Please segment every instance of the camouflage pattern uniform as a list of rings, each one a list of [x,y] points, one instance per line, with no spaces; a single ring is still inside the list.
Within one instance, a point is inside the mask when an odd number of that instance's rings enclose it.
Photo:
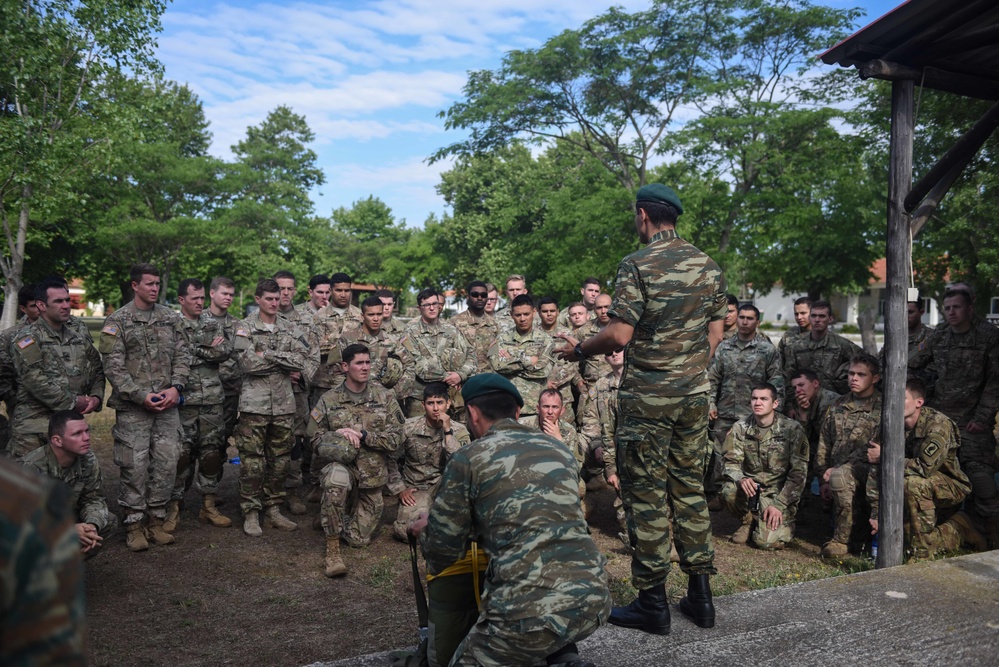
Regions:
[[[581,419],[580,435],[584,450],[589,456],[599,448],[602,452],[604,476],[608,479],[619,474],[617,470],[615,434],[617,429],[618,390],[620,379],[613,370],[598,380],[586,404],[587,410]],[[626,537],[626,518],[620,493],[617,493],[613,504],[622,533]]]
[[[101,536],[106,537],[113,533],[118,524],[117,516],[110,513],[106,502],[102,472],[96,455],[92,452],[79,456],[71,466],[65,468],[61,466],[50,445],[46,445],[27,454],[20,462],[44,476],[63,482],[69,491],[69,503],[74,512],[77,523],[88,523],[96,527]]]
[[[476,354],[477,372],[482,373],[491,372],[488,357],[489,349],[497,339],[499,335],[499,326],[494,317],[485,313],[480,317],[476,317],[469,309],[448,321],[462,333]]]
[[[172,495],[172,500],[182,500],[185,492],[193,483],[196,467],[199,492],[205,494],[216,494],[223,472],[224,426],[223,402],[224,394],[220,374],[220,364],[234,355],[232,343],[225,340],[217,346],[211,346],[216,337],[224,337],[224,332],[218,320],[204,310],[197,321],[182,317],[182,325],[190,347],[192,360],[188,383],[185,389],[185,402],[179,408],[183,437],[181,454]]]
[[[812,369],[819,377],[821,386],[842,395],[850,392],[847,380],[847,374],[850,359],[864,351],[847,339],[827,329],[826,335],[819,341],[812,340],[810,331],[790,337],[785,345],[782,360],[782,366],[787,387],[790,387],[790,378],[794,371],[804,369]],[[793,400],[793,391],[788,398]]]
[[[309,345],[309,350],[307,367],[303,369],[300,381],[291,383],[295,399],[295,407],[293,433],[295,441],[292,454],[293,459],[286,479],[289,486],[300,486],[304,480],[309,481],[314,485],[318,483],[318,472],[311,469],[312,452],[308,444],[307,432],[310,408],[313,400],[313,382],[319,368],[319,350],[319,331],[315,321],[317,311],[309,301],[277,313],[305,334]]]
[[[11,419],[11,435],[9,449],[11,456],[18,458],[35,449],[47,445],[48,420],[56,411],[74,409],[78,396],[93,396],[100,399],[96,411],[102,410],[105,391],[105,379],[100,356],[88,331],[83,333],[66,325],[57,333],[43,317],[34,323],[23,328],[14,339],[10,349],[17,376],[17,398],[15,410]]]
[[[797,506],[805,485],[808,463],[808,443],[803,428],[795,421],[775,412],[773,424],[766,428],[760,427],[752,414],[742,418],[734,424],[725,441],[723,450],[725,482],[720,495],[727,509],[745,525],[750,523],[753,518],[748,509],[748,499],[739,484],[744,477],[752,478],[759,486],[759,520],[750,538],[756,546],[766,549],[789,543],[794,534]],[[783,514],[781,525],[775,530],[770,530],[763,520],[764,511],[772,505]]]
[[[116,410],[116,422],[112,432],[114,439],[114,463],[120,467],[119,504],[126,509],[125,524],[141,521],[144,512],[161,519],[165,517],[165,506],[170,499],[181,449],[181,429],[178,409],[173,408],[157,413],[145,411],[143,404],[148,394],[163,391],[175,385],[184,387],[188,380],[191,358],[179,315],[158,303],[150,310],[140,310],[132,301],[106,318],[101,332],[99,349],[103,356],[104,373],[113,390],[107,406]]]
[[[959,433],[956,424],[944,415],[930,408],[923,407],[914,427],[906,432],[904,472],[905,537],[911,544],[917,558],[928,558],[938,551],[953,551],[961,546],[961,534],[950,521],[937,526],[937,510],[957,507],[971,491],[971,484],[958,463]],[[874,464],[867,481],[867,497],[871,505],[871,518],[877,520],[879,516],[879,465]]]
[[[671,528],[675,524],[681,570],[692,575],[716,573],[709,515],[703,487],[704,471],[711,452],[707,430],[709,384],[706,372],[709,359],[708,323],[723,319],[728,309],[723,275],[716,263],[689,243],[679,238],[673,228],[657,231],[645,248],[626,256],[619,266],[610,314],[634,327],[633,339],[626,348],[625,367],[618,394],[617,464],[624,504],[628,511],[629,540],[633,548],[632,579],[639,591],[664,583],[670,568]]]
[[[290,454],[294,441],[294,424],[296,404],[290,373],[302,372],[317,360],[311,356],[308,334],[284,318],[278,317],[275,324],[269,326],[260,319],[259,312],[255,312],[246,321],[252,345],[242,353],[241,362],[245,375],[239,406],[240,413],[235,435],[241,459],[239,485],[242,514],[282,504],[285,496],[284,485],[290,464]]]
[[[588,533],[578,499],[579,479],[573,454],[560,442],[510,420],[500,420],[482,437],[455,452],[447,466],[420,540],[429,574],[438,574],[464,556],[470,539],[475,540],[490,560],[482,598],[484,607],[478,621],[459,646],[451,665],[532,665],[565,646],[588,636],[609,617],[611,601],[604,566],[606,561]]]
[[[14,414],[16,407],[17,385],[17,372],[14,366],[12,354],[10,347],[14,337],[21,329],[29,324],[26,316],[22,315],[14,325],[0,332],[0,399],[6,404],[6,415],[0,415],[0,454],[8,455],[8,442],[10,435],[8,417]]]
[[[338,384],[338,379],[334,377],[340,358],[339,342],[345,332],[362,326],[363,319],[360,309],[351,303],[342,313],[331,305],[327,305],[316,313],[313,320],[320,353],[320,365],[312,378],[309,405],[314,406],[322,395]]]
[[[817,451],[822,422],[828,408],[840,399],[840,395],[820,387],[817,394],[807,410],[801,408],[793,395],[783,406],[783,411],[786,416],[798,422],[803,428],[809,443],[809,472],[807,480],[811,480],[815,475],[815,468],[817,460]]]
[[[582,403],[586,397],[587,387],[581,375],[579,362],[565,362],[553,354],[553,368],[548,379],[560,392],[565,410],[563,417],[568,422],[582,426],[582,411],[578,415],[573,407],[576,402],[576,398],[573,393],[573,387],[577,391]],[[559,347],[564,343],[563,339],[556,337],[560,334],[574,335],[570,327],[561,327],[557,325],[552,332],[545,331],[541,326],[540,321],[536,321],[534,330],[544,334],[552,339],[554,347]]]
[[[810,330],[803,329],[797,325],[791,325],[783,334],[776,345],[779,357],[782,361],[786,356],[786,346],[793,338],[802,333],[806,333]]]
[[[404,422],[404,439],[400,454],[401,470],[389,471],[388,489],[395,496],[407,489],[413,489],[416,503],[413,507],[399,504],[397,517],[393,527],[395,536],[402,541],[408,541],[408,528],[421,512],[429,511],[446,463],[454,452],[471,441],[470,435],[466,427],[458,422],[452,421],[450,431],[431,428],[425,417],[412,417]]]
[[[832,541],[848,545],[853,529],[860,531],[867,526],[863,513],[858,512],[855,518],[854,505],[859,499],[862,503],[870,467],[867,458],[868,444],[879,436],[882,407],[882,395],[876,388],[872,395],[864,399],[855,398],[852,393],[843,396],[827,410],[820,433],[815,472],[821,479],[827,470],[832,469],[828,482],[833,497],[834,517],[834,529]],[[863,520],[863,525],[855,526],[855,519]]]
[[[394,316],[392,319],[386,320],[383,317],[380,330],[393,337],[400,337],[405,329],[406,324]]]
[[[415,378],[406,397],[406,412],[408,417],[420,416],[424,414],[422,403],[424,387],[431,382],[442,381],[448,372],[456,372],[463,382],[476,373],[477,362],[475,353],[469,345],[467,339],[452,325],[439,321],[434,325],[428,325],[419,317],[408,325],[400,342],[415,360]],[[452,412],[460,412],[464,406],[459,387],[449,387],[449,397],[452,402]]]
[[[999,330],[993,325],[976,317],[969,331],[963,334],[955,334],[950,326],[941,326],[930,334],[917,354],[909,359],[909,369],[921,370],[931,365],[938,375],[926,404],[955,421],[960,429],[960,446],[958,452],[961,467],[971,481],[976,512],[982,517],[999,519],[999,496],[995,482],[995,475],[999,466],[997,455],[996,437],[990,429],[994,424],[999,405]],[[981,433],[971,433],[966,429],[969,423],[976,423],[986,428]],[[999,529],[994,529],[994,534],[999,534]]]
[[[370,543],[383,511],[382,487],[389,482],[386,457],[395,457],[404,439],[404,418],[397,402],[389,391],[375,383],[368,382],[363,392],[355,394],[342,382],[324,395],[311,412],[309,430],[313,448],[319,461],[324,464],[321,473],[322,494],[321,507],[322,525],[327,536],[341,536],[351,547],[363,547]],[[328,453],[338,448],[354,449],[347,439],[336,431],[342,428],[353,428],[367,433],[360,448],[350,454],[354,457],[347,463]],[[353,513],[347,521],[344,516],[349,494],[354,489]]]
[[[380,330],[376,336],[370,336],[362,326],[344,331],[336,350],[332,353],[328,363],[333,372],[334,383],[339,384],[344,376],[340,351],[351,344],[357,343],[365,345],[369,349],[371,364],[369,379],[377,382],[401,400],[407,395],[408,389],[414,381],[414,363],[410,354],[397,338],[389,335]]]
[[[223,411],[224,433],[221,452],[224,457],[228,441],[234,431],[238,413],[238,407],[243,379],[243,373],[240,363],[241,353],[250,346],[249,332],[246,323],[226,312],[222,317],[217,317],[209,311],[204,311],[219,324],[228,345],[232,347],[233,353],[219,365],[219,377],[223,390]]]
[[[502,333],[491,347],[489,353],[489,362],[493,371],[504,376],[511,381],[520,393],[524,401],[524,407],[521,411],[521,416],[536,415],[540,394],[548,385],[548,379],[555,367],[553,350],[554,346],[553,339],[546,334],[532,329],[523,335],[513,329]],[[528,357],[538,357],[537,363],[531,363]]]
[[[87,661],[87,637],[84,598],[84,584],[79,541],[66,487],[41,477],[9,460],[0,460],[0,665],[85,665]]]
[[[577,469],[581,471],[585,461],[583,446],[579,434],[574,425],[564,419],[560,419],[558,423],[560,435],[558,439],[573,453],[576,458],[578,465]],[[540,420],[540,415],[532,415],[519,418],[518,424],[544,432]],[[580,478],[579,492],[581,500],[585,498],[586,488],[585,481]]]

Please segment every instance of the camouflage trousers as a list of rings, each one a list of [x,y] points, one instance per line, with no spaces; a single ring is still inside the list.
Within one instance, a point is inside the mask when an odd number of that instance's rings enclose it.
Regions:
[[[171,498],[175,500],[182,499],[185,491],[191,487],[196,475],[199,491],[204,494],[215,494],[222,479],[223,469],[224,416],[222,404],[208,405],[185,405],[179,407],[179,412],[183,436],[180,456],[178,460],[176,478]]]
[[[510,619],[487,608],[456,650],[450,667],[513,667],[518,666],[529,667],[545,660],[545,658],[571,643],[580,641],[593,634],[610,611],[594,607],[585,607],[522,619]]]
[[[8,445],[8,451],[11,458],[19,459],[38,448],[48,444],[47,432],[48,424],[48,419],[34,419],[30,420],[13,421],[9,422],[10,434]]]
[[[995,438],[992,432],[970,433],[965,429],[961,429],[960,434],[961,442],[958,452],[960,466],[971,482],[976,513],[983,517],[999,517],[999,491],[996,486],[995,477],[999,463],[996,451],[997,447]]]
[[[910,542],[917,557],[928,557],[939,551],[952,551],[960,547],[961,538],[956,528],[948,522],[937,526],[938,509],[948,509],[958,506],[968,494],[967,487],[950,477],[939,472],[933,474],[928,478],[908,474],[904,478],[904,507],[906,518],[904,525],[905,538]]]
[[[633,549],[631,570],[633,583],[640,591],[664,583],[671,566],[670,557],[673,528],[682,571],[692,574],[716,574],[709,512],[703,489],[704,472],[710,453],[707,429],[708,397],[704,393],[691,396],[659,398],[648,400],[620,395],[617,440],[617,464],[623,502],[626,509],[629,541]]]
[[[290,461],[290,453],[293,443],[293,415],[262,415],[243,412],[239,417],[235,433],[236,443],[241,459],[239,483],[240,506],[243,513],[281,504],[285,496],[284,485]]]
[[[146,512],[153,516],[165,518],[165,505],[170,499],[175,480],[178,459],[180,455],[182,435],[179,414],[175,408],[159,413],[153,413],[140,410],[118,410],[112,433],[114,441],[113,454],[114,463],[120,467],[119,504],[126,509],[124,524],[140,521]]]
[[[773,549],[778,543],[787,545],[792,539],[796,523],[797,503],[784,511],[780,526],[775,530],[770,530],[761,519],[766,509],[774,504],[774,499],[777,494],[776,492],[760,496],[759,520],[751,534],[751,539],[754,545],[762,549]],[[744,524],[751,522],[753,517],[748,508],[748,499],[740,485],[727,481],[721,488],[720,497],[727,510]]]
[[[354,473],[345,466],[338,463],[330,463],[323,468],[321,474],[322,497],[320,510],[323,529],[327,536],[339,535],[352,547],[363,547],[369,544],[381,518],[383,507],[382,488],[358,488],[354,483]],[[346,516],[348,501],[353,499],[351,516]]]
[[[722,492],[724,464],[723,451],[724,441],[732,427],[737,420],[733,419],[719,418],[712,423],[710,432],[712,444],[712,451],[709,465],[706,471],[705,488],[706,495],[713,496]]]
[[[849,462],[830,468],[829,485],[833,500],[833,516],[834,524],[832,540],[844,544],[849,544],[852,533],[868,533],[866,519],[868,513],[861,510],[867,505],[865,491],[870,465],[860,462]]]
[[[433,499],[434,489],[425,489],[427,490],[416,489],[413,494],[416,501],[416,505],[410,506],[404,505],[400,502],[398,509],[397,517],[393,525],[394,536],[404,542],[408,542],[408,528],[411,523],[418,518],[419,512],[429,512]]]
[[[237,420],[238,414],[239,394],[225,394],[223,399],[222,410],[223,408],[224,439],[221,445],[222,449],[222,456],[226,455],[225,449],[228,447],[229,439],[233,436]]]

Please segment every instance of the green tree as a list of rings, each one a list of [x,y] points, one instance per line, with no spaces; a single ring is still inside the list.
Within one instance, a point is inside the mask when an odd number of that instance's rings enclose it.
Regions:
[[[407,229],[404,221],[396,221],[389,206],[373,195],[353,203],[351,208],[340,207],[332,212],[332,232],[336,249],[333,269],[347,272],[355,281],[369,283],[393,289],[403,289],[410,286],[407,264],[399,250],[408,243],[412,230]]]

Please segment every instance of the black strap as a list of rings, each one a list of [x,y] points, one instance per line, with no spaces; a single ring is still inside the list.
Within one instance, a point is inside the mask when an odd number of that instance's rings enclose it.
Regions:
[[[426,639],[428,630],[429,612],[427,600],[419,570],[418,563],[417,539],[411,532],[408,537],[411,559],[412,571],[419,625],[418,634],[421,642]]]

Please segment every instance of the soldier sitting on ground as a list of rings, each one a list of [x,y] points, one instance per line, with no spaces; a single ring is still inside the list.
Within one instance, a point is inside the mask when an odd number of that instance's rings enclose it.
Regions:
[[[563,443],[576,458],[581,471],[584,461],[584,452],[579,434],[574,426],[563,418],[566,410],[560,393],[557,389],[547,388],[541,392],[536,409],[537,414],[519,418],[518,422],[523,425],[530,426]],[[585,483],[581,479],[580,490],[581,501],[585,496],[586,488]]]
[[[791,372],[790,387],[794,397],[788,403],[781,406],[785,415],[797,421],[803,428],[809,443],[809,470],[806,480],[806,484],[814,478],[818,444],[822,421],[827,409],[840,398],[839,394],[822,387],[818,375],[810,369],[799,369]]]

